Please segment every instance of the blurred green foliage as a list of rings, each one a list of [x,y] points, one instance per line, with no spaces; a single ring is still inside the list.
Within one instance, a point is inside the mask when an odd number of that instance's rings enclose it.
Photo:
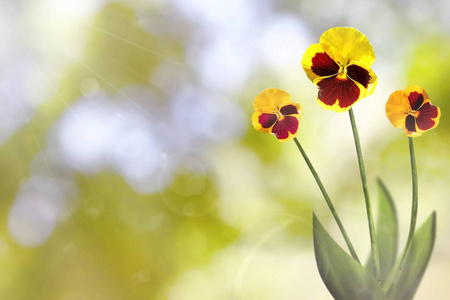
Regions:
[[[139,194],[129,187],[120,176],[110,173],[103,173],[91,176],[77,175],[75,180],[80,191],[75,200],[79,207],[69,220],[59,225],[46,244],[36,248],[24,248],[15,243],[9,236],[7,228],[7,214],[21,183],[29,177],[31,160],[46,146],[46,136],[53,124],[72,102],[81,97],[80,84],[85,78],[95,78],[100,84],[101,90],[115,95],[122,87],[131,84],[148,84],[150,75],[162,59],[150,50],[170,44],[168,56],[174,56],[183,49],[169,38],[162,41],[141,28],[133,10],[121,4],[110,4],[98,13],[89,29],[87,45],[82,59],[67,71],[52,99],[41,106],[29,124],[17,133],[0,148],[1,179],[0,188],[2,192],[1,211],[1,231],[10,246],[9,255],[1,257],[1,264],[9,274],[0,278],[0,299],[165,299],[166,290],[180,272],[206,263],[215,252],[236,239],[238,231],[222,223],[208,211],[194,217],[169,209],[171,205],[182,207],[188,205],[193,211],[206,208],[213,211],[218,192],[211,179],[185,172],[179,175],[165,191],[149,195]],[[201,182],[201,190],[192,192],[190,197],[177,197],[176,191],[191,189],[193,181]],[[171,203],[164,203],[164,198]]]

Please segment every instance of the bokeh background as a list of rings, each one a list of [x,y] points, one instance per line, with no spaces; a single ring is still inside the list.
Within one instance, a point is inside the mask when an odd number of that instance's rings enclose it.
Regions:
[[[65,1],[61,0],[2,0],[0,10],[0,299],[272,299],[331,299],[317,272],[312,245],[311,219],[313,209],[341,245],[343,241],[311,175],[293,142],[282,143],[251,128],[251,117],[254,97],[266,87],[286,89],[305,109],[299,138],[324,182],[361,257],[368,257],[369,243],[364,204],[348,114],[340,114],[324,110],[315,102],[317,91],[301,69],[300,60],[306,48],[331,26],[354,26],[366,34],[373,45],[377,59],[373,67],[380,81],[374,94],[354,107],[361,138],[372,199],[376,200],[376,177],[384,179],[398,207],[402,246],[408,231],[411,193],[408,145],[402,130],[391,127],[384,114],[384,105],[391,92],[415,83],[425,87],[433,103],[442,109],[441,125],[415,140],[419,177],[419,225],[434,209],[439,213],[435,251],[415,299],[446,299],[450,270],[450,222],[448,217],[450,184],[448,97],[450,90],[450,1],[391,0],[375,1],[176,0],[126,1],[92,0]]]

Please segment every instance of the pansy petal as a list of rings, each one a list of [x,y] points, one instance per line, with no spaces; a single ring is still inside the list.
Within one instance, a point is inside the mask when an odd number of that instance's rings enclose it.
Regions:
[[[416,118],[411,115],[407,115],[405,121],[405,127],[408,131],[412,132],[416,132]]]
[[[269,128],[273,126],[277,120],[277,115],[275,114],[270,114],[262,113],[258,118],[258,123],[262,125],[260,126],[263,128]]]
[[[371,68],[369,71],[370,78],[371,76],[371,82],[370,80],[369,85],[367,89],[368,93],[368,95],[370,95],[374,92],[376,87],[378,83],[378,78],[377,76]]]
[[[282,115],[285,116],[297,114],[302,115],[302,111],[301,106],[297,103],[293,102],[289,102],[287,103],[286,103],[282,106],[281,106],[279,110]]]
[[[412,110],[419,110],[424,103],[424,99],[423,94],[422,94],[415,91],[408,94],[408,99]]]
[[[347,76],[361,84],[363,87],[367,89],[370,81],[372,79],[368,70],[360,66],[355,64],[352,64],[347,67]]]
[[[363,63],[359,62],[353,62],[347,66],[347,76],[357,82],[367,90],[367,95],[372,94],[377,84],[377,76],[370,67]]]
[[[369,66],[371,66],[375,60],[375,55],[371,44],[366,36],[355,28],[347,27],[334,27],[323,33],[320,39],[320,43],[330,46],[328,53],[338,62],[343,65],[353,61],[359,61],[365,63]]]
[[[266,89],[261,92],[255,99],[254,106],[255,111],[259,112],[270,113],[275,113],[278,111],[278,107],[284,104],[284,103],[291,102],[291,96],[283,90],[275,88],[269,88],[271,89]]]
[[[440,116],[440,109],[429,102],[424,103],[419,111],[419,114],[417,118],[417,125],[419,129],[424,131],[427,130],[434,128],[438,125]]]
[[[252,116],[252,123],[255,129],[262,132],[269,133],[270,128],[276,123],[277,119],[277,115],[275,114],[270,114],[258,112],[254,112]]]
[[[413,94],[411,97],[413,100],[413,101],[411,104],[411,108],[415,110],[419,109],[420,107],[421,106],[417,107],[417,105],[413,105],[414,103],[414,97],[415,97],[413,93],[421,94],[423,97],[425,103],[427,99],[428,101],[429,99],[429,98],[426,92],[423,87],[417,85],[413,85],[406,88],[405,92],[408,96],[408,99],[410,95]],[[417,108],[414,108],[415,107]]]
[[[277,137],[279,141],[287,141],[292,139],[297,135],[299,126],[300,119],[299,115],[291,115],[293,116],[288,116],[283,118],[283,119],[278,121],[269,131]]]
[[[325,108],[338,112],[348,111],[353,104],[357,102],[360,98],[361,89],[355,82],[350,79],[341,79],[336,77],[332,77],[326,78],[318,82],[317,84],[319,88],[318,99],[319,103]]]
[[[371,68],[367,67],[365,64],[359,63],[354,63],[349,65],[347,69],[347,76],[356,83],[360,90],[359,100],[365,98],[374,92],[376,86],[378,82],[378,78]]]
[[[407,115],[404,119],[404,123],[403,128],[407,136],[412,137],[417,137],[421,136],[424,131],[420,130],[417,126],[416,118],[411,115]]]
[[[313,44],[307,49],[302,58],[302,66],[308,77],[312,81],[319,77],[324,77],[333,75],[338,73],[339,69],[339,65],[327,53],[327,46],[320,44]]]
[[[410,106],[408,98],[406,92],[402,90],[398,90],[391,94],[385,106],[386,115],[389,120],[394,126],[394,127],[399,128],[404,127],[405,118],[408,114],[410,110]]]

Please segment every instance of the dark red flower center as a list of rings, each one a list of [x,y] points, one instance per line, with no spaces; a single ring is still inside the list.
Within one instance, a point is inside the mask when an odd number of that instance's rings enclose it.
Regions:
[[[318,98],[325,104],[329,106],[334,105],[338,100],[340,108],[345,108],[350,106],[358,100],[360,95],[360,90],[355,82],[357,82],[367,89],[371,79],[369,71],[362,67],[354,64],[341,66],[337,63],[326,53],[322,52],[323,53],[317,53],[312,59],[312,64],[311,69],[315,75],[323,77],[328,77],[318,82],[319,92]]]
[[[263,113],[259,116],[258,120],[262,127],[267,129],[272,127],[272,133],[279,139],[285,139],[289,137],[289,133],[294,134],[297,132],[299,124],[298,119],[294,115],[299,113],[298,109],[295,105],[286,105],[279,108],[278,112],[274,113]]]

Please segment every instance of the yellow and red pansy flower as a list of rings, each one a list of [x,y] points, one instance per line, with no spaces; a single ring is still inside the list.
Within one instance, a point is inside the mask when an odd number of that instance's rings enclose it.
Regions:
[[[293,139],[298,133],[299,124],[302,116],[302,109],[299,104],[291,101],[291,96],[283,90],[275,88],[263,90],[255,99],[254,104],[255,111],[252,116],[252,122],[255,129],[259,131],[272,134],[280,141],[287,141]]]
[[[375,60],[375,55],[372,46],[365,35],[356,29],[348,27],[334,27],[323,33],[318,44],[311,45],[306,51],[302,59],[302,66],[308,77],[319,88],[318,97],[318,101],[324,108],[339,112],[344,112],[350,109],[355,103],[373,93],[377,83],[377,77],[371,68]]]
[[[421,86],[414,85],[416,86],[409,86],[405,91],[401,90],[397,90],[391,94],[385,106],[387,118],[397,128],[403,128],[407,136],[413,137],[417,137],[426,131],[434,128],[439,124],[440,114],[440,110],[437,106],[432,105],[427,94]]]

